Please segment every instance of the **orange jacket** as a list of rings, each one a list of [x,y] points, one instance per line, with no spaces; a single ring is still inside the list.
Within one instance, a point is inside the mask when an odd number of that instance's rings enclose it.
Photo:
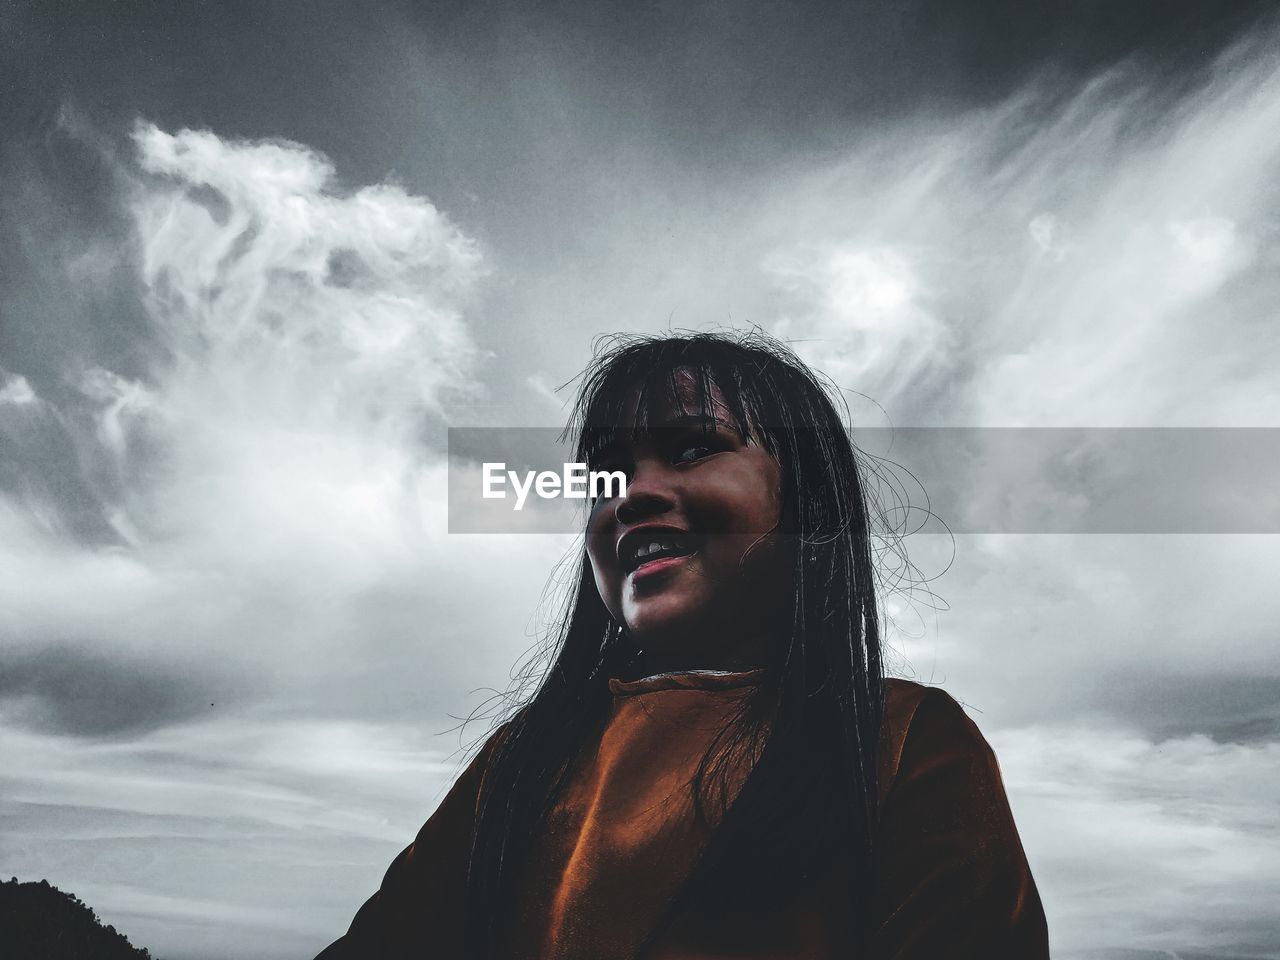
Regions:
[[[851,942],[847,924],[852,894],[836,875],[814,877],[766,911],[685,914],[646,951],[642,960],[955,960],[963,958],[1048,958],[1045,916],[1008,805],[995,756],[977,728],[953,699],[942,691],[901,680],[888,680],[879,759],[880,809],[872,931],[862,943]],[[695,862],[712,827],[695,820],[687,785],[710,739],[759,673],[674,673],[627,682],[610,680],[613,702],[609,719],[583,750],[525,870],[512,939],[514,960],[629,960]],[[321,953],[317,960],[461,959],[464,887],[478,792],[494,738],[489,740],[409,846],[392,862],[379,891],[360,908],[347,934]]]

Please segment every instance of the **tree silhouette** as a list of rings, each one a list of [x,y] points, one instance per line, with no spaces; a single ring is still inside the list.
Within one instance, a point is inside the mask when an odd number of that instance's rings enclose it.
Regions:
[[[0,883],[0,942],[5,956],[29,960],[154,960],[148,950],[135,947],[111,925],[103,926],[94,912],[78,898],[51,885],[46,881],[19,883],[15,876],[8,883]]]

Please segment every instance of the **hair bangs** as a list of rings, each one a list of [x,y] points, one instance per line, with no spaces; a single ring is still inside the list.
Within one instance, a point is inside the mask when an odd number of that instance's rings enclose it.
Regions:
[[[596,355],[591,372],[585,377],[561,439],[574,437],[576,459],[594,466],[602,462],[627,438],[634,441],[663,428],[662,410],[673,408],[700,421],[704,431],[713,432],[715,421],[727,414],[729,424],[745,439],[760,443],[776,458],[779,451],[778,428],[782,419],[777,396],[759,388],[760,359],[732,342],[712,337],[681,340],[639,337]]]

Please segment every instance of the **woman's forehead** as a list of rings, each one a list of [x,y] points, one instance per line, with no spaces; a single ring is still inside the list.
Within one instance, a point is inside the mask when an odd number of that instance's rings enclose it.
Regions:
[[[712,417],[724,417],[732,420],[728,398],[708,371],[705,375],[695,367],[683,366],[673,370],[655,384],[635,385],[627,392],[622,414],[623,426],[635,425],[640,412],[639,406],[642,395],[645,403],[644,420],[657,422],[682,415],[710,413]]]
[[[749,444],[757,439],[754,411],[737,395],[730,396],[718,385],[714,370],[690,364],[659,371],[651,371],[613,393],[613,403],[607,399],[588,415],[579,438],[578,452],[585,459],[595,461],[613,456],[639,442],[648,442],[699,423],[707,433],[725,428]]]

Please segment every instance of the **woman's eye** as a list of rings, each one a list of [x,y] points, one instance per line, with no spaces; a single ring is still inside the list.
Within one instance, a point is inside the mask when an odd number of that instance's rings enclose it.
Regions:
[[[713,452],[711,447],[704,445],[690,445],[683,448],[674,460],[679,463],[688,462],[699,459],[708,455]]]

